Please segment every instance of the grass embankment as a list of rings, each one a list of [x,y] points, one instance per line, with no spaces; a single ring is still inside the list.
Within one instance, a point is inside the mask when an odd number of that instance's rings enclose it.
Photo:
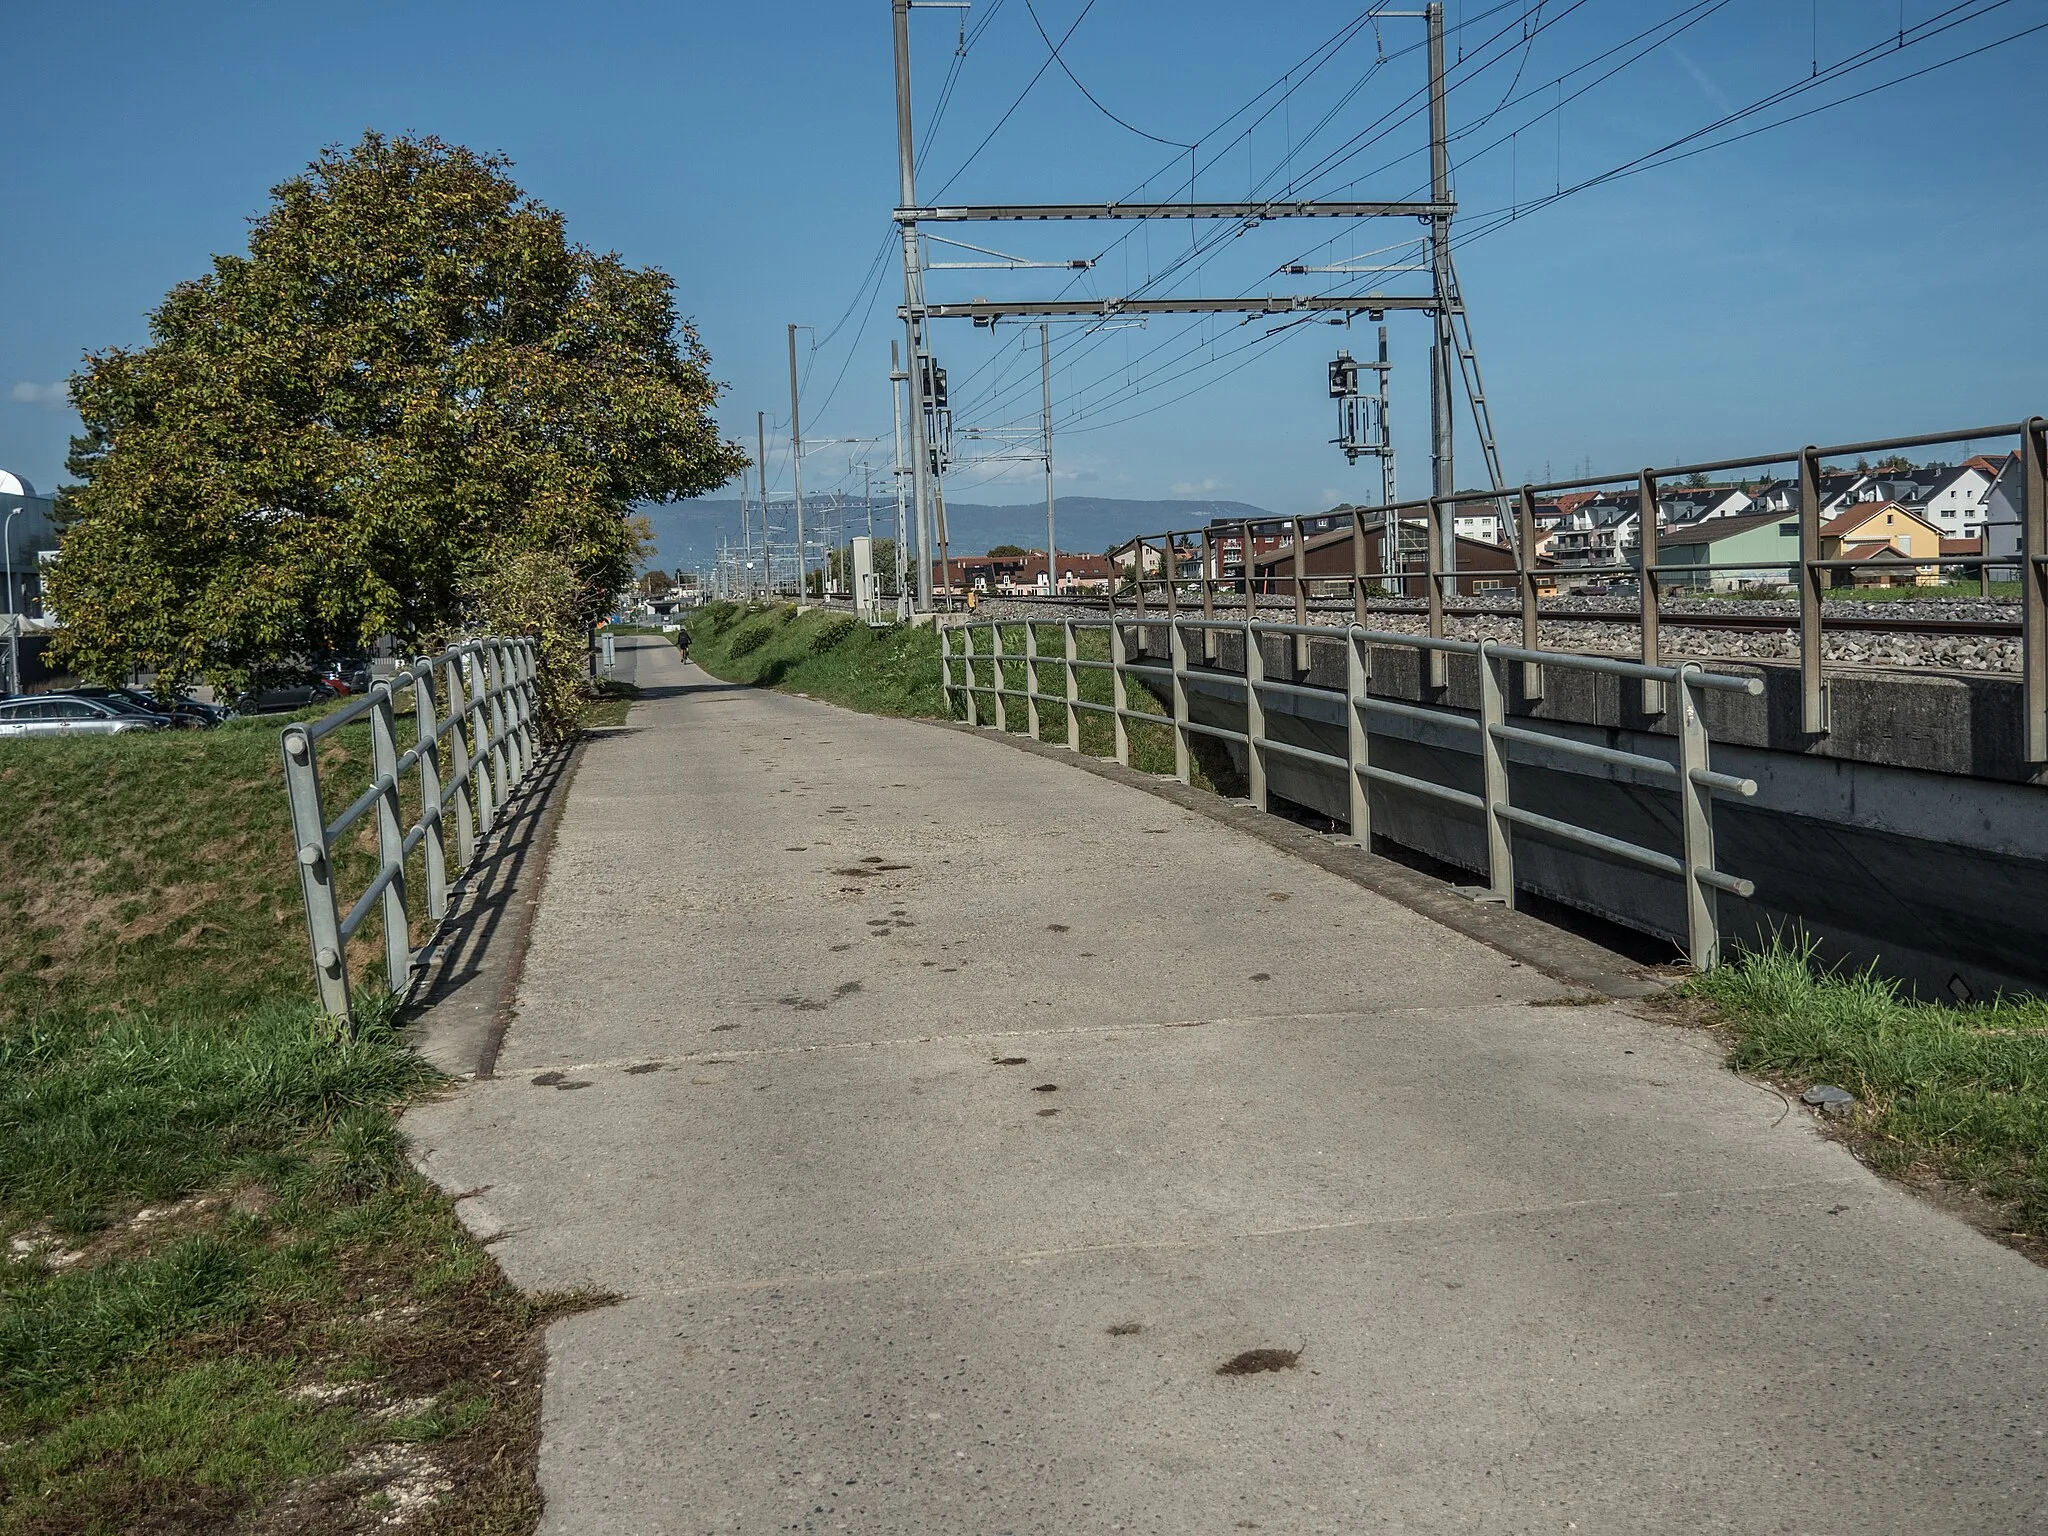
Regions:
[[[1797,1089],[1828,1083],[1852,1092],[1859,1102],[1850,1116],[1834,1122],[1873,1168],[1911,1183],[1938,1177],[1998,1204],[2007,1214],[2006,1237],[2040,1257],[2048,1256],[2048,1000],[1957,1006],[1911,1001],[1875,973],[1845,974],[1816,970],[1810,948],[1780,942],[1763,953],[1747,955],[1691,982],[1689,992],[1709,1003],[1733,1034],[1731,1065]]]
[[[405,1531],[529,1531],[539,1510],[532,1474],[541,1327],[566,1301],[519,1297],[404,1158],[394,1112],[436,1080],[402,1041],[373,984],[357,1038],[341,1038],[315,1009],[273,720],[250,720],[207,732],[0,744],[0,1208],[0,1534],[208,1529],[359,1531],[396,1518]],[[322,743],[323,786],[332,816],[367,775],[365,731],[350,726]],[[345,902],[372,868],[374,833],[368,830],[335,859]],[[357,976],[374,984],[379,940],[368,930],[350,949]]]
[[[724,680],[797,692],[865,712],[912,717],[966,719],[964,700],[957,694],[950,704],[941,691],[938,640],[930,626],[894,626],[872,630],[849,616],[815,609],[799,615],[792,605],[755,606],[715,602],[695,611],[690,620],[691,659]],[[1172,730],[1151,722],[1133,721],[1128,724],[1132,767],[1157,775],[1173,772]],[[1059,698],[1064,696],[1062,627],[1057,623],[1033,625],[1041,653],[1038,692]],[[1096,709],[1079,712],[1080,751],[1100,758],[1114,755],[1112,717]],[[1077,669],[1077,691],[1082,700],[1105,706],[1113,700],[1110,674],[1098,668]],[[1064,744],[1067,738],[1064,704],[1041,703],[1039,740]],[[1077,630],[1078,658],[1106,662],[1110,651],[1105,629]],[[1026,735],[1029,715],[1022,697],[1006,700],[1006,730]],[[1027,665],[1017,654],[1002,665],[1009,687],[1020,692],[1027,686]],[[1128,707],[1154,712],[1164,708],[1132,678]],[[1005,648],[1021,653],[1025,625],[1016,622],[1005,627]],[[984,687],[993,683],[994,661],[978,654],[974,672]],[[977,703],[979,722],[987,726],[996,720],[992,696],[983,693]],[[1213,788],[1198,755],[1194,782]],[[977,652],[988,650],[987,632],[976,631]],[[965,668],[955,660],[955,683],[965,682]]]

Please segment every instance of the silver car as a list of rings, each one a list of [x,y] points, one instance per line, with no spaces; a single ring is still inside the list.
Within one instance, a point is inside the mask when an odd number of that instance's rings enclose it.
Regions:
[[[61,695],[32,695],[0,700],[0,738],[122,734],[166,729],[170,722],[163,716],[124,711],[99,700]]]

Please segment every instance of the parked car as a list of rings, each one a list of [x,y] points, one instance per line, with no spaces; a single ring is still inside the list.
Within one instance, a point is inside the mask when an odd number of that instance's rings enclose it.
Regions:
[[[318,662],[315,669],[323,680],[341,696],[366,692],[370,686],[371,670],[369,660],[363,657],[327,657]]]
[[[169,717],[128,708],[120,708],[106,700],[59,694],[17,696],[0,701],[0,737],[50,737],[80,735],[111,735],[165,730],[171,725]]]
[[[300,669],[270,675],[236,699],[236,709],[243,714],[287,712],[330,701],[341,696],[339,691],[313,671]]]
[[[174,696],[166,705],[151,695],[135,689],[87,686],[67,690],[72,696],[101,699],[120,707],[125,704],[145,713],[168,715],[173,727],[183,729],[209,728],[235,717],[235,711],[225,707],[206,704],[182,695]]]

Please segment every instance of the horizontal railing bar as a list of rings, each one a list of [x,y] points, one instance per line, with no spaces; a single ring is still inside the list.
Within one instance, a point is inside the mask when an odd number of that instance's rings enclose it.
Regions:
[[[1690,781],[1705,787],[1725,790],[1744,797],[1752,797],[1758,792],[1758,785],[1753,779],[1706,769],[1693,769],[1689,775]]]
[[[400,869],[399,865],[388,865],[381,868],[338,927],[343,941],[351,938],[378,897],[398,874]]]
[[[392,789],[393,781],[390,777],[379,776],[364,793],[325,828],[324,836],[330,847],[344,830],[381,796]]]
[[[1337,698],[1342,696],[1342,690],[1326,686],[1298,684],[1274,679],[1261,679],[1255,685],[1261,693],[1276,693],[1299,697],[1324,698]]]
[[[1349,694],[1339,694],[1350,702],[1370,710],[1476,732],[1481,729],[1480,721],[1475,717],[1446,710],[1411,704],[1367,694],[1363,700],[1351,700]]]
[[[1246,732],[1231,730],[1190,720],[1184,723],[1183,729],[1222,739],[1243,742],[1249,741]]]
[[[1172,727],[1176,724],[1172,718],[1148,712],[1128,708],[1118,709],[1110,705],[1111,712],[1119,715],[1128,720],[1137,720]]]
[[[1428,795],[1483,812],[1486,804],[1482,797],[1444,785],[1440,785],[1371,764],[1357,764],[1352,771],[1368,779]]]
[[[1489,728],[1496,738],[1530,744],[1593,760],[1652,772],[1675,779],[1680,775],[1677,766],[1661,758],[1580,742],[1574,739],[1507,725],[1495,725]]]
[[[346,706],[315,721],[306,722],[303,728],[309,741],[315,741],[351,722],[368,709],[373,701],[370,693],[359,696]]]
[[[1537,651],[1488,643],[1488,655],[1497,658],[1579,669],[1638,679],[1672,682],[1679,680],[1681,668],[1660,667],[1579,653],[1560,653]],[[1760,695],[1765,689],[1761,678],[1702,672],[1696,672],[1690,678],[1695,685],[1721,691]]]
[[[1672,875],[1683,876],[1686,868],[1677,858],[1620,839],[1579,827],[1508,804],[1495,807],[1497,814],[1513,822],[1611,853],[1617,856]]]
[[[1254,744],[1261,749],[1276,751],[1289,756],[1325,764],[1343,770],[1349,766],[1347,759],[1330,754],[1264,737],[1254,738]]]
[[[1732,876],[1703,866],[1695,866],[1692,873],[1700,882],[1745,898],[1753,897],[1755,890],[1754,882],[1745,878]]]

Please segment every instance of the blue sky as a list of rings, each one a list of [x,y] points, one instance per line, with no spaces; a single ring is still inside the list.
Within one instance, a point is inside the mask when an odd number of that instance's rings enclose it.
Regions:
[[[2048,412],[2048,211],[2037,154],[2048,138],[2048,30],[1745,141],[1501,218],[1822,71],[1823,83],[1726,132],[1767,124],[2048,21],[2042,0],[1698,0],[1450,0],[1461,268],[1509,476],[1519,480]],[[0,197],[0,465],[53,485],[74,420],[52,391],[88,349],[143,340],[145,315],[170,285],[245,242],[247,217],[320,146],[376,129],[433,134],[511,156],[523,186],[567,215],[572,237],[671,272],[727,384],[721,419],[751,450],[756,409],[787,418],[785,323],[803,323],[808,489],[860,484],[859,464],[888,465],[887,351],[901,282],[889,256],[865,288],[896,193],[887,0],[703,3],[258,5],[191,2],[12,6]],[[965,24],[974,37],[921,170],[921,191],[964,201],[1186,197],[1190,143],[1203,199],[1294,187],[1294,195],[1408,197],[1427,180],[1410,99],[1423,83],[1416,20],[1366,24],[1305,79],[1288,73],[1366,9],[1282,0],[1030,0],[1096,107],[1058,67],[1016,98],[1049,58],[1025,0],[977,0]],[[1174,321],[1115,329],[1055,328],[1056,461],[1063,492],[1228,497],[1294,513],[1367,494],[1368,465],[1349,470],[1333,447],[1323,365],[1336,346],[1371,351],[1371,331]],[[1190,254],[1186,224],[957,229],[961,237],[1036,259],[1101,258],[1092,271],[935,274],[932,296],[1117,292],[1152,278],[1158,292],[1263,293],[1345,281],[1272,275],[1291,257],[1326,263],[1413,235],[1415,226],[1272,224]],[[977,331],[958,321],[937,332],[963,428],[1036,425],[1036,330]],[[1405,493],[1426,488],[1424,318],[1393,315],[1395,417]],[[925,135],[961,36],[958,11],[913,12],[918,121]],[[992,461],[960,469],[952,493],[966,501],[1030,500],[1036,466]],[[1668,17],[1673,35],[1603,82],[1588,61]],[[1869,64],[1831,79],[1830,66],[1876,46]],[[1275,108],[1244,137],[1242,105]],[[776,446],[770,482],[788,488],[786,453]],[[1458,479],[1479,474],[1468,433]]]

